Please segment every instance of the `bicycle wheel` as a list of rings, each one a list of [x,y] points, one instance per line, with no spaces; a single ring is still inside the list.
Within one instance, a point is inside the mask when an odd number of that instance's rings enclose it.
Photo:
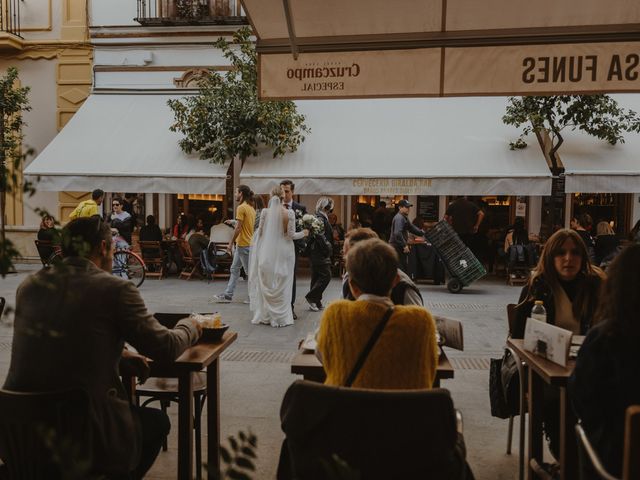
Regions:
[[[118,276],[131,282],[137,287],[140,287],[144,281],[146,273],[146,269],[143,260],[137,255],[132,252],[125,250],[114,252],[112,274]]]

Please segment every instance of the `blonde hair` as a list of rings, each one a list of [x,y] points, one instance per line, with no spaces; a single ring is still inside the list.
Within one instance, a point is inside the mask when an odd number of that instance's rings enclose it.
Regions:
[[[602,221],[598,223],[596,228],[597,236],[604,235],[611,235],[615,234],[614,230],[611,227],[609,223],[605,221]]]

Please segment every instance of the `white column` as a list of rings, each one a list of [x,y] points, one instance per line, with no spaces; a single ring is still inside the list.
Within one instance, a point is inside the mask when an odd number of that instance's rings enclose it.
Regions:
[[[408,197],[408,201],[413,205],[410,209],[409,216],[410,221],[412,221],[417,215],[418,210],[417,201],[417,195],[409,195]]]
[[[448,206],[446,200],[446,196],[440,194],[439,199],[439,220],[443,219]]]
[[[542,196],[529,196],[529,208],[528,231],[532,233],[538,234],[540,230],[541,224]]]
[[[159,208],[158,213],[158,217],[157,222],[160,228],[163,229],[167,228],[167,210],[166,199],[167,195],[161,193],[157,195],[159,196],[158,204]]]
[[[630,227],[632,228],[639,219],[640,221],[640,194],[637,193],[632,195],[632,210],[631,215],[632,213],[632,219]]]
[[[572,215],[572,195],[571,193],[567,193],[566,195],[565,193],[565,228],[570,228],[570,223]]]
[[[153,198],[154,194],[152,193],[145,193],[145,219],[143,219],[145,224],[146,224],[146,216],[154,214],[153,213]],[[158,222],[158,219],[156,219],[156,222]]]

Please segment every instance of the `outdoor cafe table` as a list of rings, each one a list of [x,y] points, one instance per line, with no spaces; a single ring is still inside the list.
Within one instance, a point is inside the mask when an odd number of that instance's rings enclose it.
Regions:
[[[291,364],[291,373],[294,374],[302,375],[304,379],[319,382],[324,382],[326,376],[324,370],[323,366],[320,361],[316,356],[313,351],[300,349],[294,357]],[[445,353],[442,350],[437,368],[433,388],[440,387],[440,380],[454,378],[454,370]]]
[[[507,339],[507,345],[513,349],[523,362],[529,366],[528,390],[529,436],[528,456],[529,460],[529,479],[537,478],[531,466],[534,459],[540,466],[542,463],[543,447],[542,438],[543,391],[544,383],[560,389],[560,478],[565,480],[578,478],[577,446],[574,426],[571,422],[572,417],[569,413],[570,406],[566,389],[568,380],[575,366],[575,361],[569,360],[567,367],[561,366],[524,349],[523,339]]]
[[[152,362],[150,376],[154,377],[177,378],[179,403],[178,418],[178,470],[177,479],[182,480],[193,480],[193,456],[194,452],[193,439],[193,387],[192,378],[195,373],[207,368],[207,429],[208,433],[207,452],[208,474],[209,478],[216,478],[220,465],[220,407],[219,384],[219,356],[225,350],[237,339],[237,333],[227,331],[220,341],[215,343],[200,342],[192,346],[185,351],[170,365],[158,365]],[[134,383],[125,380],[125,386],[129,386]]]

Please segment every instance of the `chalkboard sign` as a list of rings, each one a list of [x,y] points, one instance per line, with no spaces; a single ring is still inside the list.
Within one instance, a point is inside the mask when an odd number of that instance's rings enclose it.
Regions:
[[[418,215],[422,216],[423,220],[427,222],[435,222],[439,220],[439,196],[418,196],[417,201],[417,211]]]

